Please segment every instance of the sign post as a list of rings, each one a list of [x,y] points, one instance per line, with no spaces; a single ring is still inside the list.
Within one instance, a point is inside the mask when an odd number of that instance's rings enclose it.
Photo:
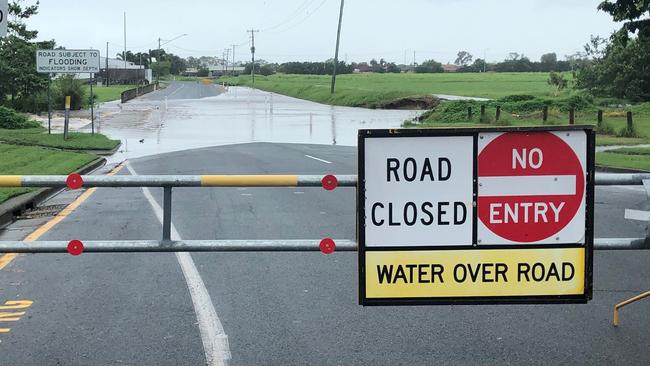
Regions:
[[[69,115],[71,104],[71,97],[69,96],[65,96],[65,102],[64,123],[64,140],[68,140],[69,120]]]
[[[358,203],[360,304],[365,305],[549,303],[584,303],[591,299],[592,289],[594,133],[591,127],[565,126],[549,128],[440,129],[410,130],[359,130],[359,178]]]
[[[48,134],[51,134],[51,115],[52,117],[51,110],[51,85],[52,79],[51,74],[48,73]]]
[[[100,53],[96,50],[79,50],[63,49],[59,50],[36,50],[36,65],[38,73],[48,73],[48,133],[51,133],[51,74],[62,73],[71,73],[75,74],[82,73],[88,73],[90,85],[91,119],[92,133],[94,136],[94,114],[93,81],[93,74],[100,71]],[[64,139],[67,139],[69,101],[66,96],[66,114],[64,130]]]
[[[93,74],[90,74],[90,82],[89,80],[90,86],[90,96],[91,116],[91,133],[93,136],[95,131],[94,124],[94,104],[93,85]]]
[[[8,23],[8,0],[0,0],[0,38],[5,37],[7,33]]]

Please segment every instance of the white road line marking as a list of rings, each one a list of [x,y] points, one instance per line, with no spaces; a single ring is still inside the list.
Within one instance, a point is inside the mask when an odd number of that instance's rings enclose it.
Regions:
[[[640,221],[645,221],[650,222],[650,211],[644,211],[638,210],[626,209],[625,212],[625,216],[624,214],[625,219]]]
[[[244,196],[252,196],[252,194],[248,193],[242,193],[239,195]]]
[[[327,164],[331,164],[332,162],[322,159],[309,155],[304,155],[307,157],[311,159],[313,159]]]
[[[231,355],[229,347],[228,338],[219,319],[206,287],[200,275],[190,254],[185,252],[175,254],[180,265],[185,278],[197,318],[207,364],[211,366],[223,366],[227,365],[227,360],[231,358]],[[163,210],[153,197],[149,189],[143,186],[142,190],[145,197],[149,202],[159,222],[163,223]],[[181,240],[180,236],[172,222],[171,229],[171,234],[172,240]],[[126,167],[132,175],[138,175],[128,163]]]
[[[175,90],[171,92],[171,93],[166,96],[169,97],[170,97],[175,94],[179,91],[185,87],[185,84],[181,84],[180,87],[179,87]]]
[[[292,192],[297,195],[303,194],[306,192],[298,191],[294,191],[296,192]]]

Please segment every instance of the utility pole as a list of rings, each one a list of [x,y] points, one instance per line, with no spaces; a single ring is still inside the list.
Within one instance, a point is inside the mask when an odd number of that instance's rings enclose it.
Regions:
[[[105,81],[104,85],[107,86],[109,86],[110,81],[109,74],[109,59],[108,61],[109,55],[109,42],[106,42],[106,50],[105,59],[106,57],[105,66]]]
[[[484,60],[483,58],[484,64],[483,71],[485,74],[486,70],[486,66],[487,64],[486,57],[487,49],[485,49],[484,52]]]
[[[233,44],[232,47],[232,64],[234,68],[235,62],[235,50],[237,45]]]
[[[335,55],[333,69],[331,88],[331,94],[334,94],[335,89],[336,77],[337,68],[338,62],[339,47],[340,41],[340,36],[342,20],[344,5],[344,0],[341,0],[340,7],[340,12],[339,16],[338,25],[336,45]]]
[[[255,79],[255,41],[254,34],[258,32],[259,32],[259,30],[251,29],[252,30],[247,30],[247,32],[251,33],[252,43],[251,49],[252,59],[252,67],[251,69],[252,83],[254,89]]]
[[[123,53],[124,68],[126,71],[127,67],[126,55],[127,51],[127,33],[126,16],[126,12],[124,12],[124,55]]]
[[[223,59],[225,67],[224,75],[226,75],[228,70],[228,64],[230,57],[230,48],[226,49],[224,49],[223,55]]]

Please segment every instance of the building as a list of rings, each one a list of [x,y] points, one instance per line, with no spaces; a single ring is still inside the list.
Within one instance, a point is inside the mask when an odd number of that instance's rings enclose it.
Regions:
[[[209,72],[209,76],[213,77],[217,77],[227,75],[237,76],[243,73],[246,67],[240,66],[233,66],[218,65],[214,66],[208,66]]]
[[[134,84],[132,85],[147,84],[153,82],[153,74],[151,69],[145,69],[143,65],[137,65],[132,62],[127,61],[127,62],[117,59],[101,57],[100,68],[100,72],[95,75],[98,83],[105,84]]]
[[[446,72],[457,72],[459,68],[459,66],[452,64],[443,64],[442,67],[445,73]]]

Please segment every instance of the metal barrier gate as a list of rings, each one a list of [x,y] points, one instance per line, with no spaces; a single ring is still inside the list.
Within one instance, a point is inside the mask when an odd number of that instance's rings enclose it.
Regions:
[[[187,187],[321,187],[327,190],[333,190],[339,187],[357,187],[357,176],[353,175],[326,176],[312,175],[148,175],[140,176],[81,176],[77,174],[66,176],[0,176],[0,187],[41,187],[79,189],[83,187],[163,187],[163,211],[162,240],[108,241],[37,241],[33,242],[11,241],[0,242],[0,253],[68,253],[72,255],[79,255],[83,252],[106,253],[131,252],[248,252],[281,251],[285,252],[314,251],[330,254],[336,251],[357,251],[357,243],[352,240],[334,240],[327,238],[320,240],[189,240],[171,241],[172,188]],[[595,185],[643,185],[650,198],[650,174],[616,174],[596,173],[595,178]],[[650,237],[644,238],[596,238],[594,242],[594,250],[617,250],[650,249]],[[650,296],[650,291],[614,305],[613,326],[619,326],[619,309],[629,304]]]
[[[33,242],[11,241],[0,241],[0,253],[63,253],[80,254],[84,252],[104,253],[109,252],[203,252],[311,251],[320,251],[327,254],[337,251],[357,251],[357,243],[353,240],[333,240],[328,238],[308,240],[189,240],[175,241],[171,240],[172,188],[191,187],[321,187],[327,190],[333,190],[339,187],[357,187],[357,175],[175,175],[101,176],[72,174],[68,176],[0,176],[0,187],[41,187],[79,189],[83,187],[154,187],[163,188],[163,219],[161,240],[97,241],[37,241]],[[594,240],[594,250],[617,250],[650,249],[650,237],[644,238],[598,238]],[[619,174],[597,173],[595,177],[595,185],[644,185],[650,192],[650,174]]]

